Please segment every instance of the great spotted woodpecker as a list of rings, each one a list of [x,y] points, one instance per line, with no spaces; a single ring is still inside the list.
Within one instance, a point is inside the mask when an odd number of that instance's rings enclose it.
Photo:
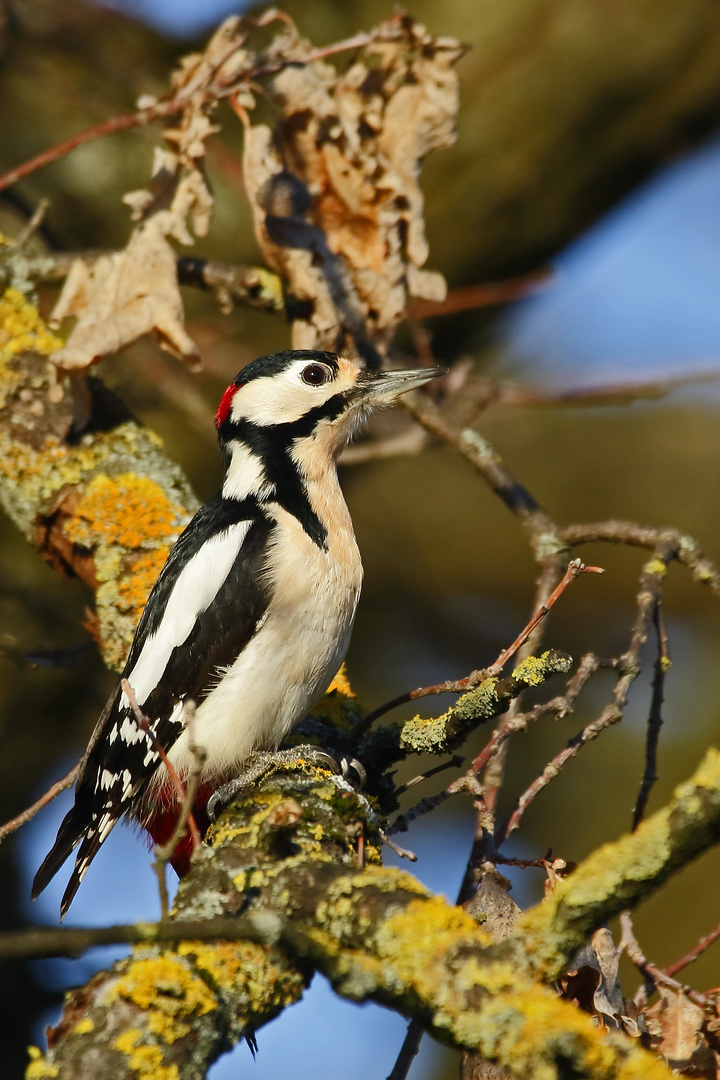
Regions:
[[[155,736],[181,778],[188,775],[193,759],[185,719],[188,701],[195,702],[194,737],[207,755],[194,809],[201,817],[208,798],[253,751],[275,748],[327,688],[347,651],[362,579],[362,568],[351,521],[335,472],[338,455],[368,412],[440,374],[439,368],[370,373],[331,352],[288,351],[258,359],[242,369],[221,400],[215,421],[226,470],[221,492],[201,507],[176,543],[147,601],[123,673]],[[137,723],[128,697],[119,684],[103,711],[84,756],[76,782],[75,803],[62,822],[54,845],[34,878],[33,897],[37,897],[77,845],[80,849],[60,907],[64,916],[96,852],[122,814],[137,819],[160,844],[172,834],[179,811],[174,789],[154,744]],[[189,844],[177,851],[174,865],[182,873],[189,856]]]

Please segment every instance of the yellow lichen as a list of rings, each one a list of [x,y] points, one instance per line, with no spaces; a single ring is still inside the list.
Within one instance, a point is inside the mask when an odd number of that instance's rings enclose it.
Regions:
[[[149,1013],[148,1020],[148,1030],[169,1045],[190,1033],[191,1029],[190,1025],[176,1018],[168,1015],[158,1010],[154,1010]]]
[[[644,567],[644,573],[658,577],[663,579],[667,572],[667,565],[663,560],[657,557],[654,557],[647,562]]]
[[[248,1012],[262,1013],[270,1004],[289,1005],[300,998],[303,988],[303,978],[299,972],[280,969],[274,961],[272,952],[257,944],[246,942],[220,942],[209,944],[200,942],[186,941],[177,946],[180,954],[191,958],[197,967],[204,971],[214,986],[237,1006],[243,1027],[247,1020]]]
[[[247,977],[246,973],[252,963],[256,964],[264,958],[262,947],[248,943],[236,943],[222,942],[210,945],[198,942],[186,941],[179,944],[178,951],[181,956],[193,956],[197,966],[208,973],[216,985],[226,991],[231,991],[236,985],[239,979]]]
[[[59,1068],[47,1061],[38,1047],[32,1045],[28,1047],[28,1054],[31,1059],[25,1071],[25,1080],[52,1080],[59,1075]]]
[[[109,1002],[119,997],[130,1001],[140,1008],[146,1010],[154,1008],[171,1017],[187,1017],[192,1014],[203,1015],[217,1008],[217,1004],[205,982],[194,974],[181,960],[165,955],[133,960],[126,971],[111,988],[108,995]]]
[[[78,1022],[73,1029],[73,1034],[78,1035],[88,1034],[94,1031],[95,1026],[93,1021],[89,1017],[85,1017]]]
[[[65,523],[64,530],[69,539],[90,549],[98,543],[117,544],[124,548],[134,549],[160,543],[176,536],[183,520],[183,509],[170,501],[160,485],[146,477],[127,473],[110,477],[104,474],[97,475],[89,483],[71,518]]]
[[[547,678],[547,666],[546,662],[547,652],[541,657],[529,656],[514,668],[512,674],[514,678],[531,686],[541,685],[543,681]]]
[[[351,688],[347,674],[346,664],[344,661],[339,670],[325,693],[329,694],[336,691],[346,697],[355,698],[355,695]]]
[[[428,958],[445,956],[449,949],[454,949],[464,937],[473,943],[493,944],[491,937],[479,928],[473,918],[460,908],[450,906],[440,897],[428,897],[422,899],[411,900],[400,913],[390,916],[381,926],[378,936],[378,945],[381,956],[393,957],[402,967],[414,969],[418,955]]]
[[[179,1080],[179,1070],[175,1064],[163,1065],[163,1052],[157,1045],[137,1045],[143,1034],[137,1029],[129,1029],[118,1036],[112,1047],[129,1058],[129,1067],[140,1076],[152,1080]]]
[[[35,352],[46,356],[63,347],[63,341],[49,330],[40,316],[38,311],[16,288],[8,288],[0,298],[0,362],[4,363],[13,357],[28,352]]]
[[[118,599],[118,607],[120,611],[135,611],[139,615],[143,608],[169,553],[169,546],[164,546],[156,550],[144,553],[136,557],[130,565],[129,576],[122,579],[117,585]]]

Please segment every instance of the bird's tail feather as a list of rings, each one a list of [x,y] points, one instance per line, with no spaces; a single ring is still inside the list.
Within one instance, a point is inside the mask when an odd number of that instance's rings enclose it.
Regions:
[[[63,820],[52,848],[37,871],[33,882],[31,896],[34,901],[43,891],[68,857],[81,841],[85,829],[79,826],[77,811],[77,806],[73,806]]]

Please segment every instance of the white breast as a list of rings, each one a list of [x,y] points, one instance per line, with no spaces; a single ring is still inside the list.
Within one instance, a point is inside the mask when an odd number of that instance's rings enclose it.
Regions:
[[[232,769],[255,749],[275,748],[330,684],[347,652],[362,579],[362,567],[349,515],[338,486],[336,499],[322,516],[328,528],[327,551],[321,550],[306,534],[296,519],[274,503],[266,506],[277,522],[265,572],[274,584],[274,595],[260,626],[237,660],[220,674],[217,685],[196,711],[195,738],[208,754],[204,775],[209,778]],[[182,773],[192,765],[184,733],[169,752],[170,761]]]

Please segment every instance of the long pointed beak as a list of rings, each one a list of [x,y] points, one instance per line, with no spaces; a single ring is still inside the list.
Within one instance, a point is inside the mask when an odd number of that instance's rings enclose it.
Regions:
[[[372,407],[390,402],[397,397],[430,381],[444,374],[446,369],[441,367],[404,370],[372,372],[363,371],[358,377],[355,389],[358,395],[358,403]]]

